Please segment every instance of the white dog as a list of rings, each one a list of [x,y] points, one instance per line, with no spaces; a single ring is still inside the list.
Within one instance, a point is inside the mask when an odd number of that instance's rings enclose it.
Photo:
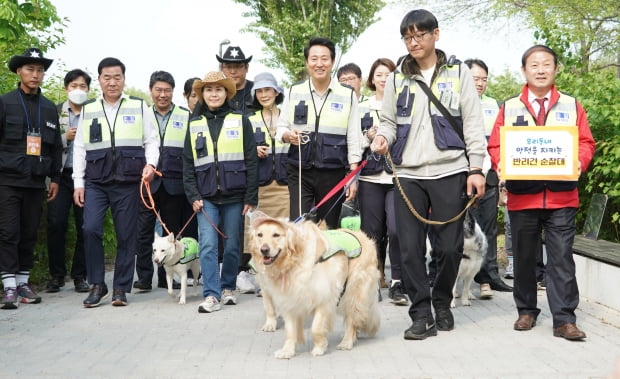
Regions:
[[[198,258],[198,244],[196,240],[192,238],[186,237],[180,241],[175,239],[172,233],[165,237],[160,237],[156,232],[153,244],[153,259],[156,264],[163,265],[166,272],[166,276],[169,296],[174,296],[173,283],[173,274],[176,273],[180,278],[181,287],[179,295],[179,304],[186,304],[187,274],[188,270],[191,270],[194,278],[197,279],[200,273],[200,262]],[[194,284],[194,296],[198,296],[198,286]]]
[[[457,284],[462,281],[463,283],[461,298],[461,304],[464,306],[471,306],[471,300],[476,298],[471,294],[470,287],[475,276],[479,271],[486,255],[488,246],[488,242],[486,237],[480,226],[475,220],[469,210],[465,213],[464,226],[464,237],[463,256],[460,263],[458,275],[453,290],[453,299],[450,307],[455,308],[455,298],[459,297],[457,289]]]

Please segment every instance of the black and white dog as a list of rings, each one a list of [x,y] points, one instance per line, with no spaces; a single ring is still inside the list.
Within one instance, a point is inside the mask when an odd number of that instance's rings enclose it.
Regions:
[[[464,237],[463,256],[460,263],[458,275],[453,290],[453,299],[450,307],[455,308],[455,298],[459,297],[457,290],[457,285],[461,282],[463,283],[462,292],[460,295],[462,306],[471,306],[470,300],[476,298],[471,294],[470,287],[475,276],[479,271],[487,253],[488,243],[486,236],[477,222],[469,210],[467,210],[464,217]]]

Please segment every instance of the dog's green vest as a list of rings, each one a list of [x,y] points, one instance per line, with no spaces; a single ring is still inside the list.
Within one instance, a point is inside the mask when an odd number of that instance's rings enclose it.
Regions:
[[[180,240],[183,243],[184,247],[183,255],[181,257],[179,263],[184,264],[188,263],[194,260],[199,258],[199,247],[198,242],[193,238],[189,237],[185,237]]]
[[[326,237],[328,244],[326,251],[318,261],[321,262],[326,260],[340,252],[344,252],[348,258],[357,258],[361,253],[361,245],[358,239],[352,234],[344,231],[336,230],[329,230],[321,232]]]

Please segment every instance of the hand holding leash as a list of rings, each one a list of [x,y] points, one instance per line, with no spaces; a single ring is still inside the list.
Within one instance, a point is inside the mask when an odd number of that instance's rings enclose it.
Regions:
[[[370,147],[371,147],[371,151],[378,154],[384,155],[387,153],[388,149],[388,145],[387,141],[385,137],[381,135],[377,135],[373,140],[373,141]]]
[[[486,181],[484,175],[480,174],[475,174],[471,175],[468,175],[467,180],[467,185],[466,189],[468,197],[474,197],[479,199],[482,198],[485,192],[485,187]]]

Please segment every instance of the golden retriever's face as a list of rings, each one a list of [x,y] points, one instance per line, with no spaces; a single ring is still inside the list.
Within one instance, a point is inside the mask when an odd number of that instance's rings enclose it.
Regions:
[[[253,237],[253,253],[256,259],[260,257],[264,265],[268,266],[274,263],[281,253],[286,252],[288,248],[287,230],[280,222],[273,220],[262,221],[254,230]]]

